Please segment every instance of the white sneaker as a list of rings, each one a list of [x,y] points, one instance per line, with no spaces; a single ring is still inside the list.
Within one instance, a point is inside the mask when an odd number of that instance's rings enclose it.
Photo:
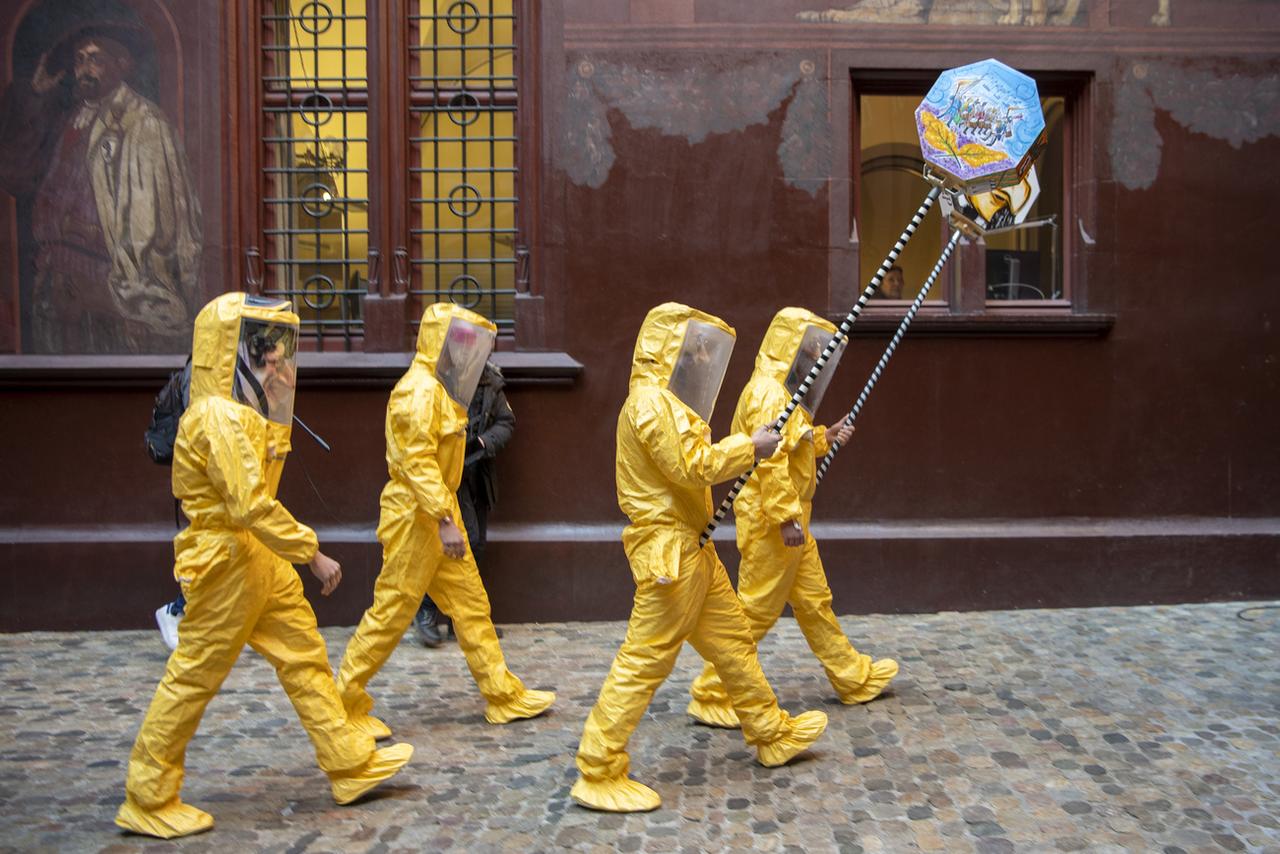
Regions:
[[[170,612],[170,605],[166,604],[160,607],[155,613],[155,619],[165,644],[171,651],[176,649],[178,642],[178,627],[183,615],[175,615]]]

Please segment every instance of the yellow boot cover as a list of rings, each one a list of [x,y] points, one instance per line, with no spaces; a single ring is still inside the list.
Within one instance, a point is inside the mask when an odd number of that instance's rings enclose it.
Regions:
[[[816,459],[827,452],[826,427],[814,426],[807,402],[792,413],[775,456],[760,463],[735,503],[737,542],[741,554],[738,595],[750,626],[753,640],[760,643],[789,603],[798,625],[842,703],[866,702],[879,694],[897,670],[896,665],[876,670],[871,658],[855,649],[842,630],[832,608],[832,597],[817,545],[809,531],[813,497],[816,486]],[[834,325],[802,308],[784,308],[776,314],[763,340],[752,375],[739,398],[731,429],[745,433],[772,422],[789,402],[796,366],[803,366],[802,349],[813,346],[816,333],[834,334]],[[714,667],[709,662],[692,686],[688,713],[703,724],[725,727],[734,726],[737,715]],[[781,525],[798,521],[805,539],[801,546],[784,546]]]
[[[791,728],[789,733],[776,741],[758,746],[758,761],[766,767],[777,767],[785,764],[813,744],[825,730],[829,719],[824,712],[815,710],[802,713],[790,720]]]
[[[398,772],[410,759],[414,751],[413,746],[407,743],[399,743],[375,751],[374,755],[364,767],[354,772],[340,775],[330,775],[333,798],[340,805],[350,804]]]
[[[390,395],[385,422],[386,459],[389,479],[381,494],[377,535],[383,551],[382,567],[375,584],[373,600],[347,646],[336,679],[350,721],[362,731],[382,738],[386,726],[369,715],[375,703],[366,687],[398,645],[426,593],[451,619],[470,671],[488,705],[486,718],[500,722],[541,713],[555,699],[527,689],[508,669],[492,622],[488,598],[469,546],[461,559],[444,555],[438,528],[440,520],[450,518],[466,534],[456,495],[461,480],[465,456],[467,415],[465,404],[459,403],[441,377],[449,379],[453,356],[444,357],[456,324],[471,330],[476,341],[485,339],[497,330],[487,319],[455,305],[436,303],[425,310],[413,361]]]
[[[874,662],[871,667],[871,674],[864,684],[846,696],[841,696],[841,702],[845,704],[860,704],[869,702],[880,695],[899,671],[899,664],[894,659],[881,659]]]
[[[580,777],[570,791],[571,798],[580,805],[591,809],[608,812],[624,813],[653,811],[661,805],[661,799],[656,791],[628,777],[617,780],[593,782]]]
[[[485,717],[490,724],[505,724],[515,720],[533,718],[542,714],[554,703],[556,696],[554,692],[539,690],[527,689],[516,701],[505,703],[489,703],[486,708]]]
[[[154,811],[145,810],[127,798],[119,809],[115,819],[115,825],[134,833],[166,839],[188,836],[211,829],[215,823],[212,816],[175,798],[172,803]]]
[[[699,547],[698,536],[713,512],[709,485],[733,478],[751,466],[755,449],[748,435],[737,433],[713,444],[703,411],[709,412],[719,383],[715,376],[698,394],[683,390],[704,408],[697,410],[669,388],[676,365],[704,364],[710,354],[699,349],[709,327],[731,336],[733,330],[717,318],[671,302],[651,310],[636,340],[629,394],[617,421],[616,483],[619,505],[630,521],[621,538],[637,586],[626,635],[585,724],[576,760],[580,778],[571,793],[578,803],[600,810],[625,811],[653,809],[661,803],[656,793],[629,778],[628,742],[656,690],[670,673],[686,640],[717,667],[742,725],[744,739],[752,746],[769,745],[769,757],[803,749],[818,733],[808,733],[809,718],[794,722],[781,709],[760,667],[747,621],[713,545]]]
[[[730,729],[740,729],[741,723],[731,704],[726,699],[724,703],[705,702],[695,697],[690,702],[686,710],[689,715],[697,722],[707,726]]]

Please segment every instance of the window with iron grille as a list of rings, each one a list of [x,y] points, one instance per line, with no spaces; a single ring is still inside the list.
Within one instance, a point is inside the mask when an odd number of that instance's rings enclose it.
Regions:
[[[516,38],[513,2],[500,0],[415,0],[410,5],[409,50],[411,293],[420,302],[412,317],[421,317],[421,306],[439,301],[451,301],[492,318],[502,330],[513,325],[516,269]]]
[[[275,0],[263,6],[262,125],[264,189],[263,199],[262,290],[292,300],[302,321],[304,334],[319,349],[352,349],[362,332],[362,299],[367,289],[369,241],[368,21],[364,0]]]
[[[371,276],[394,278],[392,291],[408,295],[407,322],[414,327],[426,304],[448,300],[492,318],[504,332],[513,329],[517,254],[517,29],[513,0],[407,0],[399,21],[378,20],[397,4],[366,4],[366,0],[265,0],[260,4],[262,145],[261,289],[294,300],[309,346],[321,350],[360,350],[364,339],[364,301]],[[408,118],[406,131],[369,117],[383,115],[377,106]],[[394,256],[382,271],[376,262],[380,245]],[[397,223],[406,224],[405,233],[388,233]]]

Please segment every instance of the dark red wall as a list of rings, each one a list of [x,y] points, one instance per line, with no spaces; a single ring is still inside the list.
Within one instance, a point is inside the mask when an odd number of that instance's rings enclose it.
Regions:
[[[517,435],[499,462],[502,488],[485,574],[499,621],[625,617],[633,586],[616,534],[623,521],[613,495],[613,433],[637,326],[651,305],[673,298],[719,314],[737,328],[739,342],[712,426],[722,433],[772,312],[789,303],[843,314],[852,266],[838,226],[850,193],[848,80],[853,69],[942,68],[992,54],[1039,73],[1070,72],[1085,83],[1086,168],[1075,191],[1089,244],[1070,223],[1075,302],[1068,316],[1103,318],[1085,334],[1069,323],[991,325],[980,316],[922,319],[903,343],[858,421],[858,435],[822,485],[814,512],[839,613],[1161,602],[1280,596],[1280,282],[1273,268],[1276,199],[1280,193],[1280,115],[1279,16],[1250,3],[1227,4],[1210,20],[1201,1],[1173,0],[1174,27],[1154,28],[1128,4],[1092,4],[1072,28],[798,25],[794,13],[818,5],[630,2],[546,3],[541,36],[539,245],[534,247],[536,286],[545,303],[548,349],[565,351],[585,367],[571,386],[514,383],[509,396],[518,418]],[[144,459],[139,442],[157,380],[118,390],[93,382],[44,390],[20,387],[12,370],[0,395],[6,484],[0,496],[0,628],[147,626],[151,611],[171,594],[167,472]],[[371,535],[383,479],[382,420],[389,383],[308,385],[305,372],[297,410],[335,446],[328,456],[300,437],[281,492],[298,517],[316,526],[344,564],[346,580],[331,602],[313,596],[322,621],[352,623],[367,604],[380,553]],[[598,181],[579,159],[584,105],[570,96],[586,59],[600,75],[627,65],[664,89],[670,113],[607,106],[602,116],[613,163]],[[802,124],[813,162],[828,162],[815,191],[795,179],[778,155],[796,99],[814,94],[800,85],[772,104],[778,74],[814,61],[825,110]],[[676,127],[681,85],[714,85],[738,73],[753,117],[711,116],[698,139]],[[852,401],[889,337],[890,320],[869,318],[847,351],[820,415],[831,418]],[[719,553],[732,567],[737,550],[726,540]]]

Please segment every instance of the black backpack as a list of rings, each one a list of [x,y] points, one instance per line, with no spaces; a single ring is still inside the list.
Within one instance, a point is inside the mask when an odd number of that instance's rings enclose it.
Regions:
[[[144,433],[144,444],[146,452],[156,464],[171,465],[181,415],[188,406],[190,396],[191,360],[189,356],[182,370],[173,372],[156,398],[149,426]]]

